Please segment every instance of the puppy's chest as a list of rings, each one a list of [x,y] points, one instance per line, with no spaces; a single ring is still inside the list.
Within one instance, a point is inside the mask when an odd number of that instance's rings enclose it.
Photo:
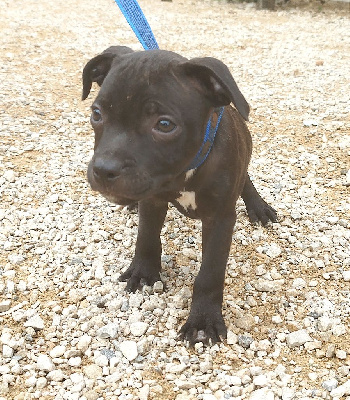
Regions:
[[[182,189],[177,192],[171,202],[180,212],[189,217],[194,218],[198,218],[198,195],[196,191],[196,185],[193,185],[192,178],[196,170],[191,170],[186,173],[182,186]]]
[[[204,180],[199,176],[195,174],[196,170],[191,170],[186,173],[184,181],[179,184],[177,191],[172,191],[168,199],[168,201],[174,205],[181,213],[190,218],[199,219],[205,215],[212,212],[208,210],[211,208],[212,193],[210,181]]]
[[[188,190],[187,192],[184,188],[184,191],[180,191],[177,196],[172,202],[179,211],[183,213],[183,214],[192,218],[196,218],[198,215],[198,205],[197,203],[198,199],[196,199],[196,193],[197,192]]]

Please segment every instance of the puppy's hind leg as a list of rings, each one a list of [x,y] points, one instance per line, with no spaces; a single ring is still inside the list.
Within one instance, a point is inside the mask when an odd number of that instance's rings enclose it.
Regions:
[[[265,226],[269,222],[277,222],[277,214],[276,210],[266,203],[257,191],[250,179],[249,174],[247,173],[244,187],[241,196],[243,198],[248,214],[249,220],[254,224],[260,222]]]

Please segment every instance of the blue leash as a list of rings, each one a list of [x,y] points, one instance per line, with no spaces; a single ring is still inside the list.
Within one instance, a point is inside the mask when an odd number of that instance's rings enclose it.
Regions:
[[[136,0],[115,0],[115,1],[132,29],[145,50],[160,49],[149,25],[146,18]],[[216,134],[224,111],[224,107],[221,107],[214,110],[207,124],[205,135],[202,145],[195,157],[187,169],[187,171],[198,168],[205,161],[209,154],[213,145]]]
[[[132,29],[145,50],[155,49],[159,49],[157,42],[149,25],[146,18],[136,0],[115,0],[121,11]]]

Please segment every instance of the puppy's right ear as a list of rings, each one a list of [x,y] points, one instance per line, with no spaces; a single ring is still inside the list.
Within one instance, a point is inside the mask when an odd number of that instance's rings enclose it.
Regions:
[[[92,82],[96,82],[100,87],[109,72],[114,58],[133,52],[133,50],[127,47],[123,46],[112,46],[107,49],[99,55],[91,59],[86,65],[83,70],[83,87],[82,100],[85,100],[88,96],[91,90]]]

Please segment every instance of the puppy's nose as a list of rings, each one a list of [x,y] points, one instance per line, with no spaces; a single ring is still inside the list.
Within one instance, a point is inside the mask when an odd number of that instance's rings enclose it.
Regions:
[[[122,164],[116,160],[112,159],[97,158],[94,160],[93,169],[93,173],[96,179],[100,180],[104,180],[111,181],[119,177],[121,173],[121,172],[124,168]]]

